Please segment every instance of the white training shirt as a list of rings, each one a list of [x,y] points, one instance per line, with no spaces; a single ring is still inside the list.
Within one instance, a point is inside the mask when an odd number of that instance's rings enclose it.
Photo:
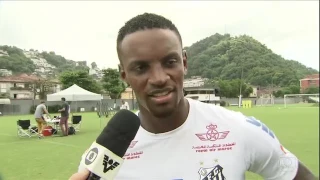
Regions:
[[[291,180],[295,177],[298,167],[298,159],[291,153],[282,147],[279,141],[271,130],[258,120],[252,117],[246,117],[241,113],[229,110],[222,107],[204,103],[195,100],[189,99],[190,109],[187,119],[183,125],[172,131],[159,134],[155,134],[148,132],[141,127],[126,153],[124,162],[115,180],[227,180],[244,180],[246,170],[260,175],[267,180]],[[80,163],[79,172],[84,168],[84,155]]]

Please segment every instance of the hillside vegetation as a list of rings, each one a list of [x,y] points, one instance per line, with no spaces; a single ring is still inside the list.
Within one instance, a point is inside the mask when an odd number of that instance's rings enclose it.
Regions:
[[[25,73],[30,74],[35,72],[37,68],[41,68],[43,66],[37,66],[31,59],[45,59],[47,63],[56,67],[50,71],[50,75],[51,74],[57,75],[65,71],[84,70],[89,70],[89,68],[86,61],[81,61],[77,62],[72,60],[69,60],[60,55],[57,55],[53,52],[45,52],[47,51],[39,52],[36,50],[30,49],[29,51],[23,50],[17,47],[13,46],[9,46],[3,45],[5,46],[0,46],[0,50],[2,51],[0,58],[0,69],[4,69],[11,70],[13,74],[18,74]],[[27,57],[25,53],[29,53],[32,52],[32,57]]]
[[[34,63],[28,58],[25,56],[22,50],[16,47],[2,46],[0,46],[0,50],[2,50],[8,54],[9,55],[6,55],[0,56],[0,69],[5,69],[10,70],[14,73],[26,73],[28,74],[34,72],[36,67]]]
[[[271,85],[275,86],[284,87],[293,85],[298,87],[300,79],[307,75],[318,73],[317,70],[307,67],[296,61],[292,60],[287,60],[280,56],[274,53],[264,45],[251,37],[244,35],[237,37],[232,37],[228,34],[224,35],[216,34],[195,43],[189,47],[184,48],[188,51],[188,73],[187,77],[194,76],[200,76],[211,79],[220,80],[225,80],[240,79],[242,74],[245,82],[258,86],[266,87]]]

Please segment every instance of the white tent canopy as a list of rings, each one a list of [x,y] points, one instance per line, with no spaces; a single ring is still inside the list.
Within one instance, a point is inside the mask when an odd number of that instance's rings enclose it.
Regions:
[[[47,101],[61,101],[62,96],[63,97],[66,98],[66,101],[99,101],[102,99],[103,99],[101,94],[97,94],[86,90],[74,84],[70,87],[64,90],[60,91],[56,93],[47,95]]]

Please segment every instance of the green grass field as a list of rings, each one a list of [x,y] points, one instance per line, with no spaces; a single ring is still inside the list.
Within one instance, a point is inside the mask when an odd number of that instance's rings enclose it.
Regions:
[[[91,144],[96,138],[109,119],[103,118],[101,120],[102,124],[100,129],[100,120],[95,113],[82,113],[83,119],[81,130],[76,135],[67,137],[50,137],[40,140],[35,137],[31,138],[18,138],[16,134],[16,121],[19,119],[29,119],[33,121],[33,115],[15,116],[8,116],[0,117],[0,174],[4,180],[45,180],[66,180],[76,171],[82,154]],[[301,161],[307,166],[318,176],[319,172],[319,109],[315,107],[290,107],[285,109],[277,107],[256,107],[249,109],[239,109],[234,107],[231,109],[240,110],[245,114],[254,116],[264,122],[268,127],[272,129],[285,147],[298,156]],[[246,179],[251,180],[256,180],[263,179],[251,173],[247,173]]]

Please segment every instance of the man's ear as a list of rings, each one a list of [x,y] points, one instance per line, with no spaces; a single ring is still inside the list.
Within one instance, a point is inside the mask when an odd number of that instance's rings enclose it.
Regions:
[[[187,73],[188,64],[187,63],[187,54],[186,50],[183,50],[183,61],[184,71],[184,75],[188,74]]]
[[[119,63],[118,68],[120,74],[120,78],[125,82],[128,84],[127,80],[126,79],[126,74],[124,70],[122,65],[120,64]]]

